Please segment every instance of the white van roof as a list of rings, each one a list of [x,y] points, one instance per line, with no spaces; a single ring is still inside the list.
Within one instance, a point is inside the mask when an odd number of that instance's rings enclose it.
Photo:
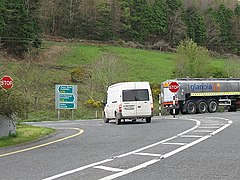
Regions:
[[[111,88],[118,86],[121,86],[123,88],[129,88],[127,89],[132,88],[139,88],[143,87],[141,88],[146,88],[146,86],[148,87],[150,86],[149,82],[122,82],[114,84],[108,87]]]

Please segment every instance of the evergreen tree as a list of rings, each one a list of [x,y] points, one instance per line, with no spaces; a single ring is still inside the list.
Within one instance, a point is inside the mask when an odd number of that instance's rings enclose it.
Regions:
[[[230,9],[226,8],[222,3],[219,7],[219,8],[216,13],[216,19],[219,26],[220,30],[221,43],[223,47],[225,46],[229,46],[232,40],[233,40],[232,35],[232,25],[231,21],[233,14],[233,13]]]
[[[167,26],[167,31],[165,37],[166,37],[166,41],[172,46],[175,46],[182,40],[186,37],[186,26],[183,20],[183,12],[182,8],[183,4],[182,5],[182,0],[166,0],[167,19],[168,27]]]
[[[239,55],[240,55],[240,5],[237,5],[234,11],[234,15],[232,20],[233,26],[233,34],[234,38],[233,45],[233,52]]]
[[[124,16],[125,19],[123,21],[125,25],[125,34],[132,40],[143,42],[147,40],[150,36],[162,36],[165,31],[166,33],[167,27],[167,19],[166,10],[164,5],[166,5],[165,1],[161,0],[156,0],[153,4],[149,3],[148,4],[146,0],[133,0],[129,2],[123,1],[126,3],[124,4],[126,14]]]
[[[147,0],[132,0],[132,2],[130,4],[130,17],[131,27],[130,34],[133,40],[135,40],[143,42],[145,39],[148,33],[148,29],[147,25],[148,23],[148,19],[150,15],[150,8],[146,1]]]
[[[112,40],[113,38],[113,30],[111,22],[110,9],[110,7],[108,3],[99,3],[97,7],[97,17],[95,21],[96,35],[96,39],[99,40]]]
[[[2,31],[5,25],[5,20],[4,22],[3,14],[6,13],[6,10],[4,6],[4,1],[1,1],[0,4],[0,33]]]
[[[190,7],[186,10],[185,15],[185,19],[184,17],[187,27],[187,33],[188,37],[194,40],[197,44],[201,44],[202,45],[205,43],[206,39],[206,29],[203,15],[198,11],[196,7]]]
[[[3,20],[5,23],[1,32],[0,36],[2,37],[2,41],[3,47],[6,51],[21,57],[32,47],[38,47],[40,43],[38,36],[39,31],[38,26],[34,23],[36,23],[29,14],[22,0],[9,0],[3,2],[3,7],[5,7],[5,13],[3,13]]]

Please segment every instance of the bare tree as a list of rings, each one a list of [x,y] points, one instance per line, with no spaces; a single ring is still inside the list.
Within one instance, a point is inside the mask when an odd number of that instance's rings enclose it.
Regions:
[[[106,91],[108,86],[114,83],[121,81],[127,81],[127,77],[125,75],[127,71],[127,66],[124,61],[124,60],[115,54],[111,53],[106,53],[101,56],[97,59],[95,63],[85,67],[85,69],[88,69],[88,78],[87,78],[82,82],[80,86],[83,86],[82,90],[84,90],[87,97],[91,99],[92,99],[96,98],[96,94],[104,95]]]

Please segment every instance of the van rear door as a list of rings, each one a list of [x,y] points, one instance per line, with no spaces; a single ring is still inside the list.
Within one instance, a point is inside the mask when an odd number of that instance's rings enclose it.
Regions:
[[[148,89],[139,89],[135,91],[135,96],[137,103],[137,116],[140,116],[138,117],[144,116],[151,115],[151,103]]]
[[[131,90],[123,90],[123,106],[122,115],[125,117],[138,117],[151,115],[151,104],[149,90],[147,89],[135,89]]]
[[[123,117],[135,117],[137,114],[137,103],[135,99],[135,90],[123,90],[122,93],[122,105],[123,105],[122,109],[122,113]]]

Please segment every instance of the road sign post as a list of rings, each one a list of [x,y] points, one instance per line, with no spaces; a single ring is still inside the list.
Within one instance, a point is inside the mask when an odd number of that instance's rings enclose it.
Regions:
[[[55,109],[59,110],[58,111],[58,121],[60,118],[60,110],[63,109],[68,109],[72,111],[72,119],[73,117],[73,110],[76,109],[77,109],[77,85],[55,85]]]
[[[173,116],[175,119],[176,109],[176,94],[179,90],[180,87],[178,83],[176,82],[171,82],[169,85],[169,89],[173,94]]]
[[[9,89],[13,87],[13,79],[9,76],[4,76],[3,78],[2,76],[1,82],[1,86],[5,89]]]

